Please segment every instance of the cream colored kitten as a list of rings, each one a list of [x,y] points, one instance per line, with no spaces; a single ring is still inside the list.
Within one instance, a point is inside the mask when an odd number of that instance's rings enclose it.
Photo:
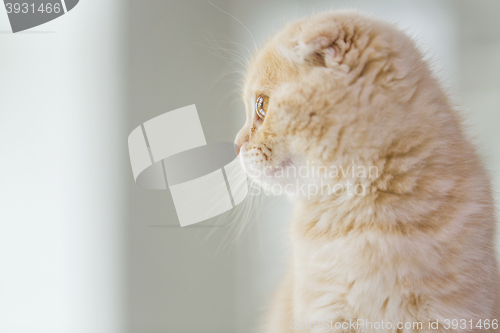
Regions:
[[[289,269],[274,298],[263,332],[413,332],[415,327],[424,332],[468,332],[499,331],[493,322],[500,319],[500,280],[494,249],[495,220],[490,181],[474,148],[465,135],[458,115],[412,41],[391,25],[351,12],[339,12],[319,15],[291,24],[271,39],[256,55],[248,71],[244,92],[247,120],[237,137],[242,162],[250,176],[266,187],[283,187],[297,202],[291,227],[292,253]],[[351,173],[349,168],[374,167],[377,172],[366,174]],[[305,168],[307,175],[285,174],[299,168]],[[349,184],[358,186],[355,193],[347,193]],[[348,172],[332,173],[332,166]]]

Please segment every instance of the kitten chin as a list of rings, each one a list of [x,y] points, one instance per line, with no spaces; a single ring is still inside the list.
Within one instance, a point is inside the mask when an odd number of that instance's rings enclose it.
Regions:
[[[354,12],[332,12],[318,15],[290,24],[268,41],[256,55],[248,70],[243,95],[248,119],[236,138],[242,163],[251,178],[268,188],[277,184],[299,195],[290,230],[293,251],[288,271],[271,304],[263,332],[293,332],[289,321],[310,322],[327,320],[336,323],[360,319],[375,323],[424,322],[422,332],[433,331],[424,326],[430,321],[459,319],[473,322],[500,319],[500,279],[494,244],[496,224],[490,180],[474,147],[463,133],[460,118],[412,40],[389,24]],[[377,173],[363,175],[347,172],[331,173],[333,167],[343,170],[376,167]],[[277,176],[280,171],[298,169],[305,164],[308,176]],[[312,193],[309,187],[304,195],[298,190],[303,186],[329,187],[328,192]],[[327,169],[316,175],[311,169],[312,162]],[[330,332],[343,331],[334,325]],[[359,328],[352,331],[363,332],[370,330]],[[352,185],[351,194],[343,191]],[[362,193],[354,192],[361,185]],[[463,331],[477,331],[474,327]]]

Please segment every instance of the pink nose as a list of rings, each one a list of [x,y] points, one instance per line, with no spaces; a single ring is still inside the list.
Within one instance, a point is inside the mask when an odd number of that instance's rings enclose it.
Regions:
[[[240,152],[240,146],[236,144],[234,144],[235,148],[235,151],[238,156]]]

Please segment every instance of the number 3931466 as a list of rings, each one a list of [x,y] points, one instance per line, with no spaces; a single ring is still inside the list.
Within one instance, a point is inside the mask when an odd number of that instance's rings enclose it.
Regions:
[[[13,13],[50,13],[59,13],[63,10],[61,4],[57,3],[42,3],[38,4],[32,3],[4,3],[8,14]]]

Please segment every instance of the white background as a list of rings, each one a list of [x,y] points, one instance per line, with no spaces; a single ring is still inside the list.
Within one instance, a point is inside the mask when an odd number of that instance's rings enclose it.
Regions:
[[[24,33],[12,34],[5,10],[0,6],[0,221],[0,333],[30,332],[39,333],[100,332],[104,333],[121,332],[125,329],[125,227],[128,169],[122,166],[128,162],[127,150],[122,147],[127,135],[127,112],[124,106],[124,65],[123,2],[116,0],[83,0],[69,13],[53,21]]]

